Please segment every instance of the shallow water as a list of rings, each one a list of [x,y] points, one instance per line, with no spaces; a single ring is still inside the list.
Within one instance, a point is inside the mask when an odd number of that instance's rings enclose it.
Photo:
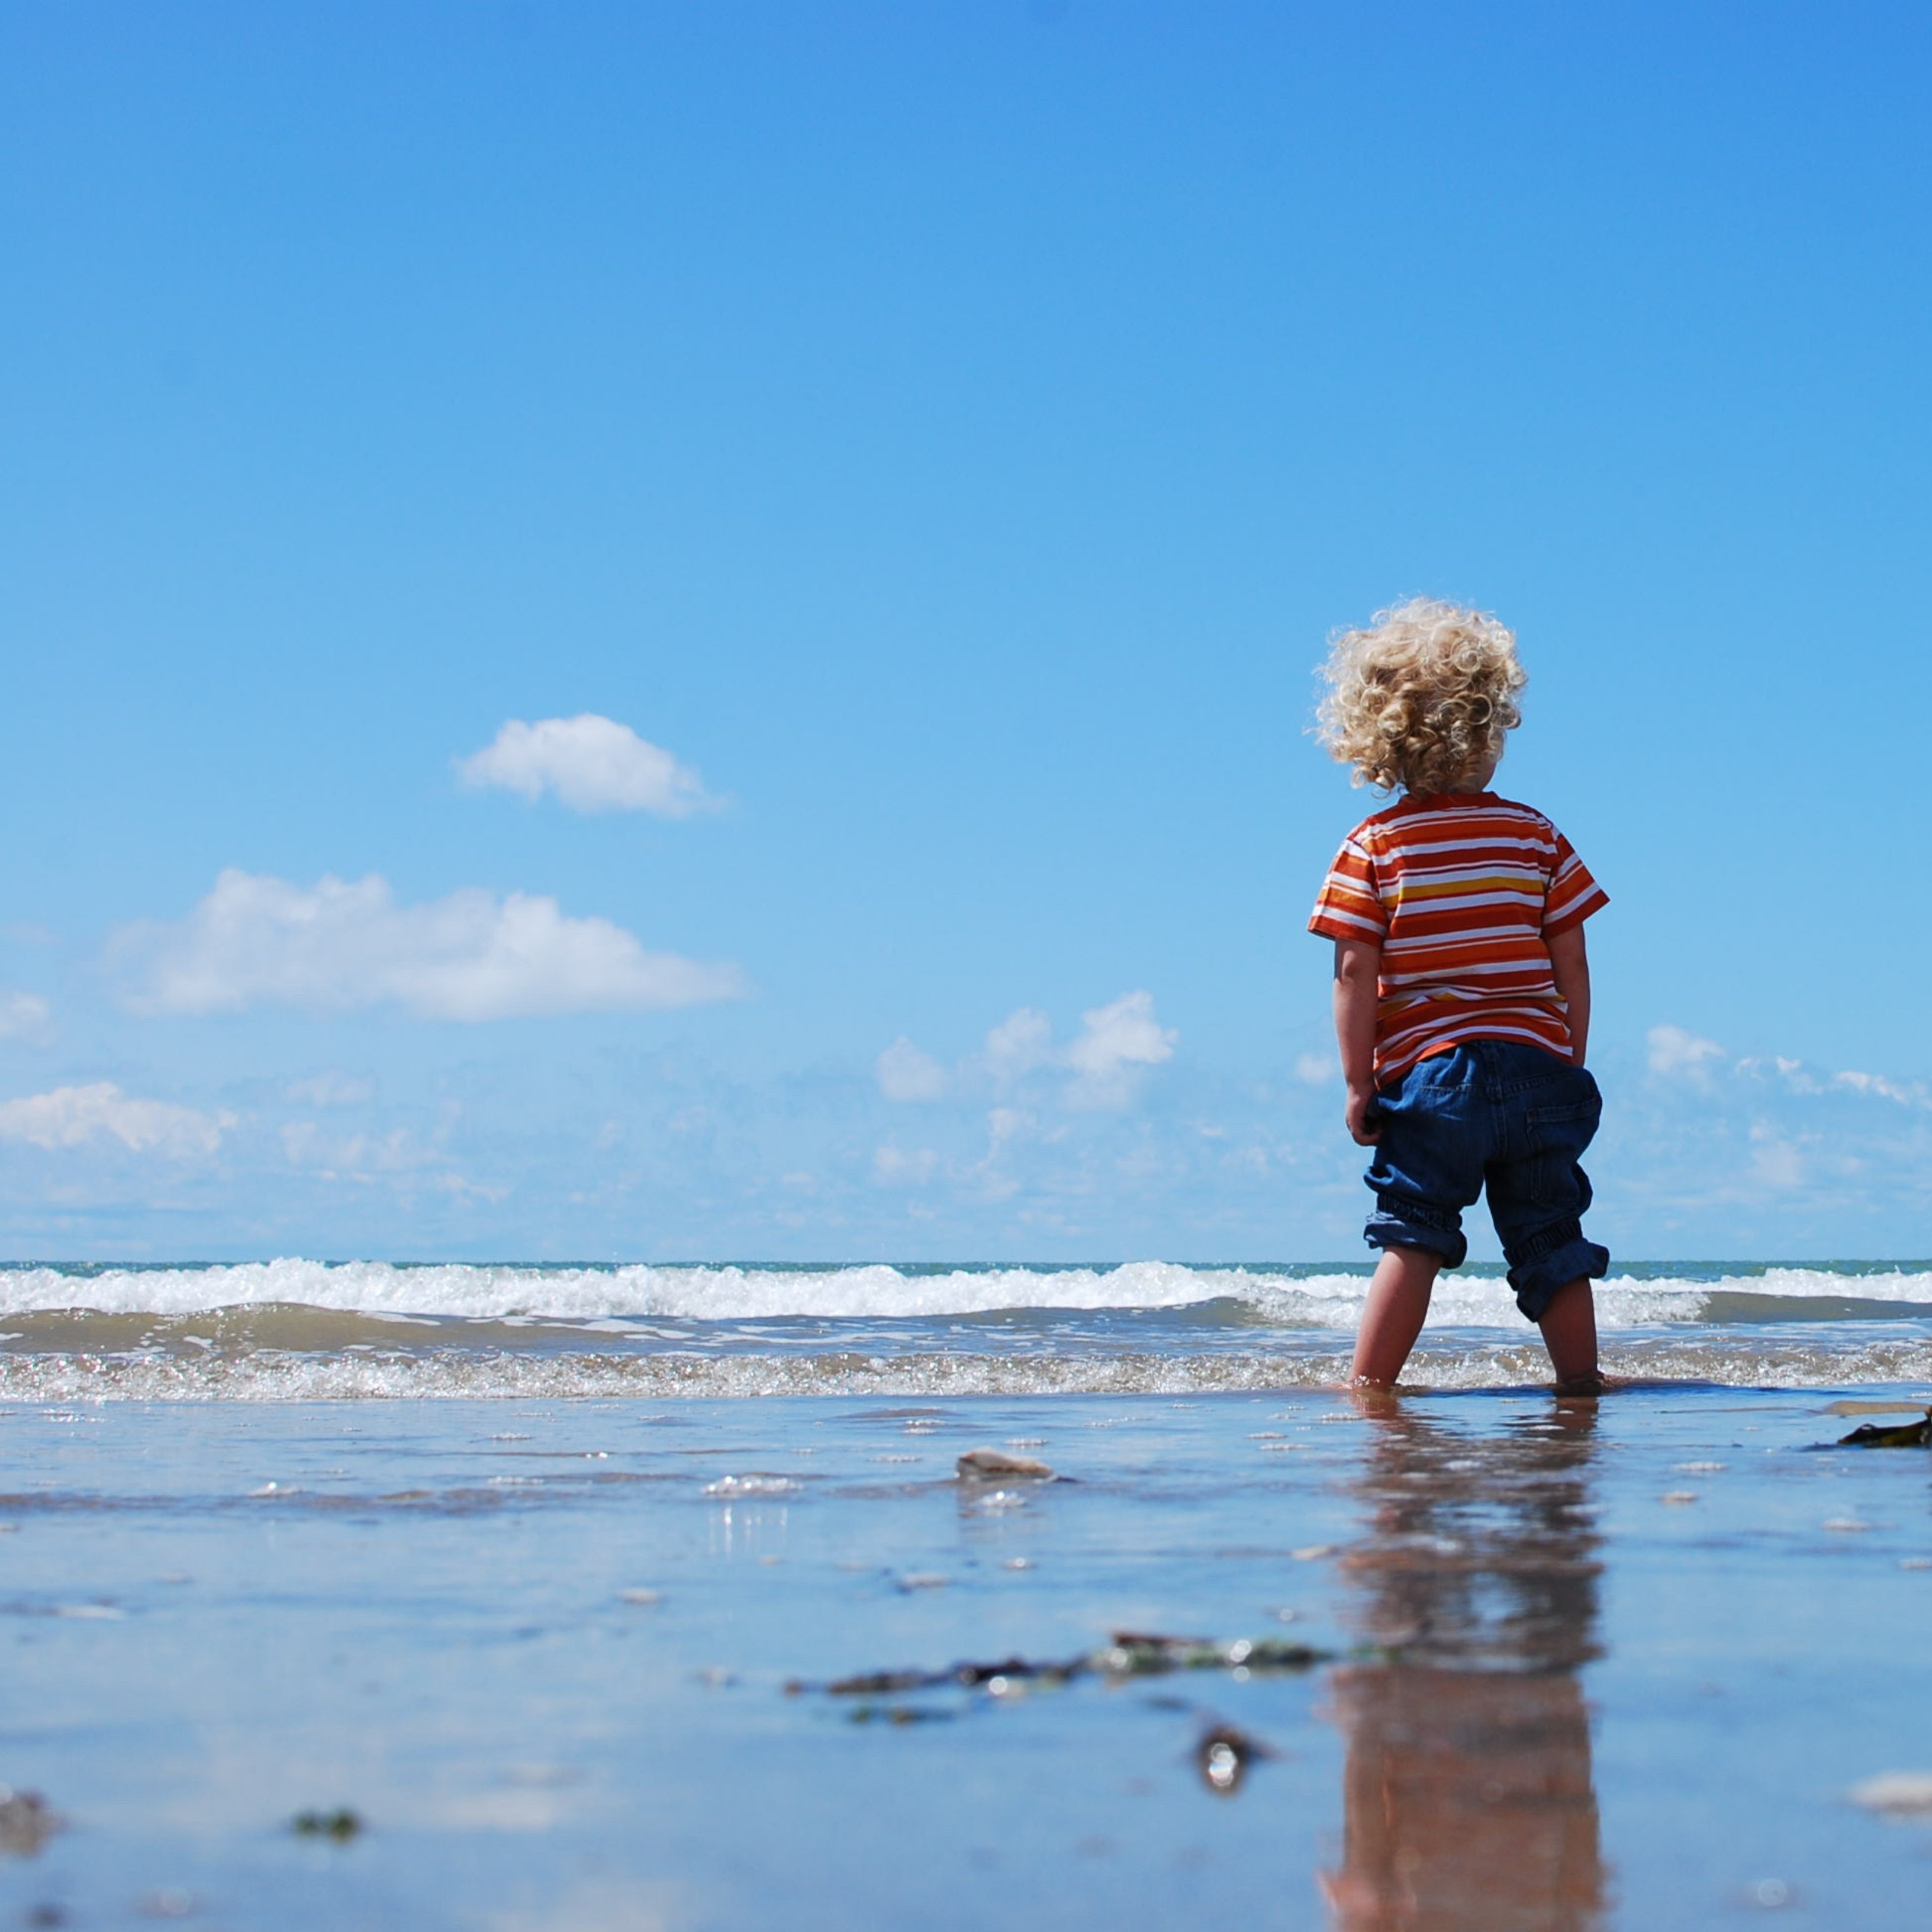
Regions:
[[[68,1826],[35,1851],[0,1857],[0,1919],[46,1923],[463,1928],[1158,1926],[1196,1915],[1367,1931],[1724,1925],[1771,1911],[1795,1926],[1913,1923],[1932,1887],[1932,1825],[1874,1816],[1846,1794],[1881,1772],[1932,1770],[1932,1456],[1818,1448],[1852,1426],[1833,1402],[1928,1400],[1924,1382],[1899,1389],[1637,1389],[1594,1404],[1508,1388],[1402,1398],[1373,1412],[1317,1390],[879,1400],[18,1402],[0,1415],[0,1640],[10,1648],[0,1778],[43,1792]],[[1120,1630],[1306,1642],[1334,1659],[1303,1673],[1215,1670],[846,1696],[820,1688],[858,1672],[1088,1654]],[[961,1484],[954,1458],[981,1444],[1047,1460],[1071,1480]],[[1209,1788],[1196,1751],[1216,1724],[1265,1747],[1231,1793]],[[349,1805],[367,1828],[346,1844],[292,1834],[293,1815]]]
[[[1492,1271],[1447,1277],[1411,1374],[1427,1390],[1368,1409],[1336,1394],[1366,1277],[1347,1268],[422,1268],[288,1260],[241,1267],[0,1268],[0,1636],[15,1659],[0,1718],[0,1781],[43,1793],[64,1828],[0,1798],[0,1922],[505,1928],[1165,1925],[1196,1912],[1373,1932],[1711,1925],[1772,1910],[1798,1925],[1910,1921],[1932,1887],[1932,1822],[1874,1815],[1847,1794],[1882,1773],[1932,1772],[1932,1454],[1826,1448],[1869,1406],[1932,1400],[1932,1266],[1672,1264],[1629,1270],[1599,1292],[1606,1364],[1631,1384],[1601,1403],[1554,1401],[1540,1349]],[[1191,1655],[1210,1667],[1138,1674],[1123,1630],[1262,1646]],[[1069,1480],[956,1480],[954,1459],[974,1446],[1049,1460]],[[365,1826],[345,1842],[294,1834],[291,1819],[348,1806]],[[1312,1668],[1263,1670],[1269,1641],[1312,1646]]]

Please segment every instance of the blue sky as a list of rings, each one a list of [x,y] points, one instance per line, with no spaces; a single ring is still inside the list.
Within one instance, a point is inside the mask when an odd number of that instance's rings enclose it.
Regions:
[[[1362,1194],[1327,1061],[1326,950],[1301,929],[1322,865],[1366,803],[1304,736],[1325,634],[1419,590],[1478,602],[1516,627],[1533,682],[1499,787],[1551,812],[1613,895],[1592,932],[1606,1124],[1596,1231],[1625,1256],[1924,1255],[1932,1166],[1919,866],[1927,668],[1932,18],[1909,6],[1028,4],[71,5],[0,4],[0,586],[11,834],[0,857],[0,1250],[20,1256],[1323,1258],[1356,1254]],[[600,810],[543,788],[590,741],[500,740],[506,725],[592,718],[621,728]]]

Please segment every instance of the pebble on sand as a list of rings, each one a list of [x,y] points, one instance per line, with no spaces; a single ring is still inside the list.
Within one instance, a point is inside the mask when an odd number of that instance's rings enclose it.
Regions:
[[[30,1856],[38,1852],[46,1840],[64,1827],[64,1821],[52,1810],[40,1792],[0,1785],[0,1852],[17,1856]]]
[[[1040,1480],[1054,1480],[1055,1472],[1047,1463],[1030,1457],[1013,1455],[998,1448],[982,1448],[964,1452],[956,1460],[956,1471],[960,1479],[974,1480],[1002,1480],[1019,1478]]]
[[[1892,1816],[1932,1817],[1932,1772],[1892,1772],[1877,1774],[1853,1787],[1849,1795],[1852,1801],[1866,1808]]]
[[[1231,1796],[1238,1790],[1252,1764],[1256,1760],[1273,1756],[1274,1753],[1259,1741],[1231,1725],[1220,1724],[1205,1732],[1197,1744],[1195,1760],[1204,1783],[1217,1795]]]

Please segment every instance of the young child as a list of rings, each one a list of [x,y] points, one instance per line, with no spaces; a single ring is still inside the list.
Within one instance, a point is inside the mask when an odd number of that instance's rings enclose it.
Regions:
[[[1511,633],[1491,616],[1418,598],[1338,638],[1324,670],[1330,690],[1320,710],[1321,741],[1364,782],[1402,795],[1348,835],[1322,887],[1309,929],[1335,940],[1334,1012],[1352,1138],[1376,1151],[1366,1178],[1377,1200],[1364,1234],[1380,1252],[1352,1362],[1357,1385],[1394,1384],[1422,1328],[1437,1271],[1465,1259],[1461,1213],[1485,1188],[1520,1310],[1540,1326],[1561,1392],[1594,1393],[1600,1388],[1591,1280],[1606,1273],[1608,1251],[1584,1238],[1580,1219],[1592,1196],[1578,1159],[1595,1133],[1601,1097],[1584,1064],[1591,999],[1583,924],[1608,898],[1548,818],[1486,790],[1520,715],[1514,698],[1526,682]]]

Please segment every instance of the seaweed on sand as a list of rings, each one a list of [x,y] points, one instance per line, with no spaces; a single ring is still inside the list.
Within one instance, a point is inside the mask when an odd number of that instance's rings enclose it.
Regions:
[[[1852,1446],[1870,1448],[1932,1448],[1932,1408],[1928,1408],[1924,1417],[1909,1424],[1891,1425],[1874,1423],[1863,1425],[1839,1439],[1837,1446]]]
[[[793,1694],[818,1688],[833,1696],[881,1697],[949,1686],[999,1694],[1019,1683],[1056,1687],[1086,1676],[1112,1681],[1182,1671],[1222,1670],[1244,1674],[1304,1672],[1331,1660],[1334,1654],[1307,1645],[1273,1639],[1217,1642],[1207,1639],[1120,1631],[1099,1650],[1061,1660],[1039,1660],[1015,1656],[994,1661],[963,1661],[940,1670],[898,1670],[859,1673],[815,1687],[796,1680],[786,1687]]]

